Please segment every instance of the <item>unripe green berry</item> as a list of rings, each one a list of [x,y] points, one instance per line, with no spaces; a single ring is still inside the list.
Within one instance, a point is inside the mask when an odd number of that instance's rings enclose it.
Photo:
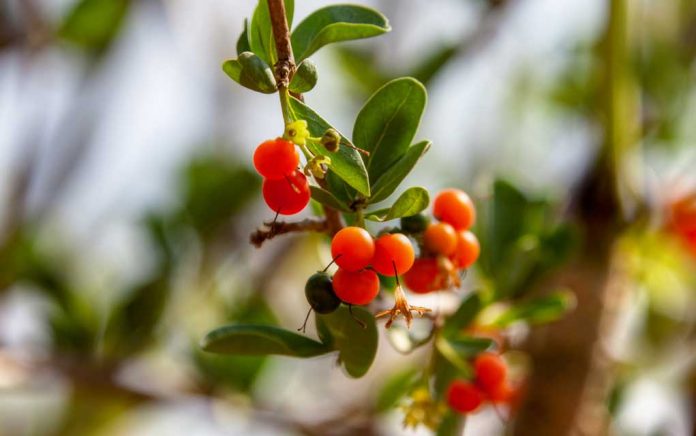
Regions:
[[[318,272],[309,277],[305,287],[305,293],[307,300],[314,311],[320,314],[327,314],[335,311],[340,306],[341,301],[336,295],[333,289],[331,277],[326,272]]]
[[[323,146],[329,151],[334,152],[338,151],[341,139],[341,135],[334,129],[328,129],[322,137],[320,141]]]
[[[427,227],[430,223],[430,218],[424,214],[420,213],[419,214],[411,216],[401,218],[400,223],[401,228],[405,233],[414,234],[423,232]]]

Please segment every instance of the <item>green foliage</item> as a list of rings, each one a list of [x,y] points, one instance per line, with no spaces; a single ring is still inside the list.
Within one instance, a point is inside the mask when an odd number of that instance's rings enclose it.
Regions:
[[[362,308],[352,307],[352,315],[347,307],[343,306],[331,314],[324,315],[316,314],[316,320],[318,334],[323,343],[329,345],[339,351],[339,360],[349,376],[356,378],[362,377],[368,371],[374,360],[377,351],[378,339],[377,329],[374,317],[370,312]],[[361,321],[365,327],[359,324],[354,317]]]
[[[444,336],[450,337],[459,333],[463,329],[470,325],[473,320],[483,307],[483,303],[478,293],[472,292],[464,299],[458,308],[446,321],[442,331]]]
[[[390,30],[387,19],[377,11],[366,7],[355,5],[332,5],[317,10],[304,19],[293,32],[291,39],[294,53],[298,61],[305,59],[322,47],[330,43],[366,38],[379,35]]]
[[[526,301],[517,303],[512,307],[498,317],[495,324],[500,327],[504,327],[517,321],[523,321],[532,324],[539,324],[548,323],[559,319],[575,307],[576,300],[574,294],[569,291],[556,291],[546,296],[540,297]]]
[[[414,368],[408,368],[390,376],[381,387],[378,393],[375,404],[375,410],[379,413],[387,412],[398,404],[401,398],[411,390],[414,384],[420,377],[421,370]]]
[[[417,80],[410,78],[400,78],[387,83],[370,97],[357,116],[353,131],[353,139],[356,146],[368,151],[370,155],[364,158],[366,167],[370,178],[370,183],[374,183],[389,168],[406,153],[418,127],[427,99],[425,88]]]
[[[272,69],[260,58],[253,53],[249,52],[243,52],[235,59],[225,61],[222,66],[223,70],[228,76],[241,85],[252,90],[263,93],[270,94],[275,93],[277,89],[276,83]]]
[[[244,52],[251,52],[252,50],[249,42],[248,21],[249,20],[245,19],[243,25],[243,30],[239,37],[237,41],[236,47],[237,55],[241,55]]]
[[[290,91],[299,94],[305,93],[313,89],[317,82],[318,78],[316,67],[314,63],[308,59],[306,59],[297,66],[297,70],[292,79],[289,86]]]
[[[377,178],[372,187],[372,194],[368,201],[371,203],[377,203],[384,200],[395,191],[400,184],[412,170],[420,159],[429,149],[432,144],[430,141],[422,141],[409,147],[405,154],[402,156],[381,175]]]
[[[310,186],[312,200],[313,199],[320,203],[338,210],[343,212],[350,213],[351,211],[345,203],[338,199],[330,192],[319,187],[315,186]]]
[[[325,354],[331,351],[328,345],[310,339],[305,336],[278,327],[266,325],[229,325],[214,330],[208,333],[201,342],[202,349],[211,352],[238,355],[262,355],[271,354],[298,357],[310,357]]]
[[[58,34],[62,38],[91,52],[100,53],[107,48],[118,34],[131,3],[129,0],[79,0],[68,13],[61,25]]]
[[[270,15],[267,1],[260,0],[253,14],[248,34],[248,40],[251,51],[261,58],[267,65],[274,65],[277,60],[274,38],[270,19]],[[288,26],[291,26],[294,12],[294,0],[285,0],[285,9]]]
[[[390,208],[367,212],[366,219],[374,221],[383,222],[407,216],[415,215],[426,209],[429,203],[429,195],[427,190],[421,187],[412,187],[403,192]]]

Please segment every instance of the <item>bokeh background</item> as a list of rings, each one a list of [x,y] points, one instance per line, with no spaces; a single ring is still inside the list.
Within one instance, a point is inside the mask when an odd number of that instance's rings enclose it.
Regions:
[[[273,215],[263,203],[250,159],[256,144],[283,131],[277,97],[253,93],[230,81],[220,69],[223,60],[235,57],[235,41],[256,3],[250,0],[3,0],[0,4],[0,435],[100,434],[133,435],[312,434],[429,434],[428,429],[403,430],[399,409],[380,407],[383,382],[423,363],[427,350],[401,355],[383,332],[376,364],[363,380],[348,379],[329,357],[310,359],[212,356],[198,351],[198,340],[209,330],[227,322],[259,322],[297,328],[308,309],[302,291],[306,278],[331,260],[323,239],[316,235],[280,237],[257,250],[247,243],[249,232]],[[534,423],[533,415],[576,413],[563,398],[591,397],[586,386],[597,382],[609,427],[575,434],[692,435],[696,396],[696,237],[686,235],[677,202],[696,191],[696,4],[689,0],[364,0],[388,16],[393,30],[383,37],[326,48],[315,56],[320,81],[306,102],[343,132],[350,132],[357,111],[372,92],[392,77],[411,74],[427,85],[430,99],[417,138],[433,140],[434,146],[407,182],[433,189],[460,186],[484,205],[492,198],[494,181],[502,179],[531,198],[542,199],[560,218],[579,227],[577,248],[545,276],[524,281],[529,289],[546,282],[577,283],[578,309],[565,321],[540,329],[518,326],[510,334],[514,348],[524,350],[526,366],[540,369],[530,379],[529,406],[521,406],[519,421]],[[492,409],[468,419],[466,435],[501,434],[509,428]],[[489,264],[466,278],[465,289],[477,287],[482,276],[507,274]],[[296,0],[295,22],[328,2]],[[449,308],[461,295],[452,293],[423,301]],[[587,266],[595,247],[611,247],[611,255]],[[606,175],[621,188],[618,201],[610,193],[612,184],[597,183]],[[546,434],[559,435],[549,417]]]

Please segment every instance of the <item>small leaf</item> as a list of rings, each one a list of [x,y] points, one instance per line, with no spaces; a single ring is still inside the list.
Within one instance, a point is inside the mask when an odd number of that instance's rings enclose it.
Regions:
[[[406,77],[392,80],[375,92],[365,104],[357,116],[353,131],[353,140],[356,146],[370,152],[369,157],[365,158],[367,170],[372,184],[406,153],[414,137],[424,110],[427,98],[426,90],[421,83],[414,79]]]
[[[349,213],[351,212],[349,208],[343,203],[339,200],[330,192],[319,187],[314,186],[310,186],[311,192],[311,197],[315,200],[322,204],[341,211]]]
[[[467,360],[474,357],[484,351],[489,350],[495,347],[495,341],[489,338],[473,337],[463,335],[456,338],[447,340],[460,357]]]
[[[276,83],[271,68],[261,58],[250,52],[244,52],[236,59],[226,61],[223,65],[223,71],[230,77],[241,85],[258,92],[270,94],[276,92]]]
[[[459,351],[452,342],[440,336],[435,342],[435,345],[439,353],[453,366],[454,366],[463,377],[468,378],[473,377],[473,370],[471,366],[466,360],[468,356],[462,356]]]
[[[277,56],[267,0],[259,0],[256,8],[253,14],[249,32],[249,44],[253,52],[270,65],[274,65],[277,60]],[[291,26],[294,12],[294,0],[285,0],[285,8],[287,21],[289,27]]]
[[[393,205],[389,208],[368,212],[367,213],[366,219],[374,221],[383,222],[402,217],[415,215],[426,209],[429,203],[429,195],[427,190],[421,187],[413,187],[408,189],[403,193],[399,197]]]
[[[202,349],[206,351],[223,354],[244,355],[259,355],[272,354],[299,357],[309,357],[321,355],[333,351],[330,347],[299,334],[273,326],[259,325],[229,325],[214,330],[207,334],[201,344]]]
[[[330,43],[373,37],[389,31],[390,27],[386,18],[377,11],[363,6],[353,5],[332,5],[317,10],[304,19],[292,33],[292,44],[294,53],[298,61],[305,59],[320,48]]]
[[[318,79],[316,67],[314,63],[308,59],[306,59],[300,63],[293,77],[289,86],[290,91],[301,94],[309,91],[315,87]]]
[[[468,326],[474,319],[476,317],[483,306],[482,302],[478,293],[470,293],[462,302],[457,310],[446,321],[442,332],[444,336],[452,337]]]
[[[57,34],[64,39],[96,54],[101,53],[108,48],[118,35],[131,4],[130,0],[81,0],[70,4],[74,4],[61,24]]]
[[[436,432],[435,436],[459,436],[463,433],[465,417],[449,409],[448,409],[441,422]]]
[[[494,323],[502,328],[517,321],[523,321],[532,324],[542,324],[551,322],[559,319],[566,313],[574,308],[576,304],[576,300],[575,295],[571,292],[566,290],[564,291],[558,291],[546,296],[541,297],[517,304],[505,312]]]
[[[389,377],[381,387],[376,400],[375,409],[378,413],[389,411],[397,405],[400,399],[410,391],[421,373],[421,370],[410,368]]]
[[[372,188],[372,194],[369,200],[370,203],[377,203],[384,200],[391,195],[410,172],[418,161],[429,149],[431,145],[431,141],[422,141],[410,147],[404,155],[382,175],[378,177]]]
[[[339,151],[332,153],[327,150],[319,144],[309,141],[306,146],[316,155],[330,156],[331,160],[330,168],[333,173],[359,192],[367,197],[370,195],[370,190],[367,172],[358,152],[350,147],[351,143],[345,136],[341,134],[341,139]],[[294,120],[306,120],[311,135],[315,137],[321,137],[328,129],[333,127],[329,124],[310,108],[295,98],[290,98],[290,105]]]
[[[237,41],[236,48],[238,56],[245,52],[252,52],[249,42],[248,27],[248,19],[244,19],[243,30],[239,37]]]
[[[376,355],[378,340],[378,335],[375,321],[373,315],[365,309],[358,307],[352,309],[353,315],[365,324],[365,329],[352,317],[347,307],[342,306],[335,312],[325,315],[316,314],[317,330],[323,343],[330,345],[339,351],[339,359],[349,375],[355,378],[362,377],[369,369]]]

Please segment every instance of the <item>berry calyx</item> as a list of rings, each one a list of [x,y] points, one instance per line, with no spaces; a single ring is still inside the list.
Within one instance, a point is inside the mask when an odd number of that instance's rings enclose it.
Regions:
[[[377,275],[374,271],[366,269],[354,272],[339,268],[333,278],[333,289],[336,295],[345,303],[356,305],[365,305],[371,302],[377,295],[379,291],[379,279]]]
[[[408,237],[402,234],[386,234],[379,237],[375,242],[375,249],[374,256],[372,260],[372,267],[380,274],[387,276],[401,275],[408,271],[413,265],[415,258],[414,250]]]
[[[400,224],[401,230],[406,233],[413,234],[421,233],[427,228],[430,223],[430,218],[424,214],[420,213],[418,214],[400,218]]]
[[[470,198],[465,192],[458,189],[446,189],[437,194],[433,203],[433,215],[439,220],[447,223],[451,225],[457,230],[465,230],[469,228],[474,224],[476,216],[474,204]]]
[[[500,355],[489,352],[485,352],[478,355],[474,362],[474,368],[476,376],[476,381],[479,386],[488,393],[493,392],[500,387],[501,384],[505,382],[507,372],[507,368],[506,364]]]
[[[480,407],[484,400],[484,394],[480,389],[469,381],[461,380],[453,380],[447,391],[447,402],[452,409],[460,413],[470,413],[475,411]]]
[[[440,273],[437,262],[435,258],[417,258],[412,267],[403,276],[404,283],[408,289],[415,293],[422,294],[428,293],[437,289],[437,283]]]
[[[449,224],[444,222],[431,224],[425,229],[423,240],[426,248],[433,253],[448,256],[454,253],[457,247],[458,240],[456,230]]]
[[[324,134],[321,138],[320,143],[330,152],[335,152],[339,150],[340,143],[341,139],[341,135],[334,129],[330,128]]]
[[[317,272],[311,276],[306,283],[305,288],[305,295],[309,304],[314,311],[320,314],[327,314],[335,311],[340,306],[341,301],[336,295],[334,291],[331,277],[326,272]]]
[[[374,255],[375,251],[375,244],[371,236],[365,229],[359,227],[351,226],[342,229],[333,237],[331,245],[331,252],[336,264],[340,267],[348,271],[358,271],[368,266]]]
[[[475,235],[469,231],[459,231],[456,235],[456,248],[451,258],[456,267],[463,269],[470,267],[478,258],[480,254],[480,245]]]
[[[256,148],[253,158],[254,165],[258,173],[267,179],[275,180],[281,179],[295,171],[299,163],[299,154],[293,143],[280,138],[266,141],[262,143]]]
[[[281,179],[265,179],[262,188],[263,197],[268,206],[274,211],[279,214],[286,215],[292,215],[297,213],[306,207],[310,200],[311,195],[309,185],[306,176],[298,171],[294,171],[290,174]]]

